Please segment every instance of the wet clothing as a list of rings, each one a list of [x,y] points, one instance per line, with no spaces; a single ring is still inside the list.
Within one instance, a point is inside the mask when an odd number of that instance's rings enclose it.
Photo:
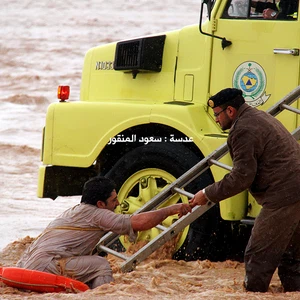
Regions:
[[[81,203],[63,213],[48,225],[44,231],[38,238],[25,252],[16,266],[28,269],[37,270],[70,277],[89,284],[92,288],[97,286],[99,282],[105,283],[113,280],[111,267],[106,259],[97,255],[91,255],[94,248],[104,234],[110,231],[120,234],[127,234],[131,240],[135,240],[136,236],[131,226],[130,215],[116,214],[107,209],[101,209],[93,205]]]
[[[246,289],[265,292],[268,287],[273,274],[277,266],[280,266],[279,272],[284,288],[300,290],[300,239],[294,239],[300,235],[300,146],[280,122],[270,115],[244,104],[239,108],[237,117],[230,130],[227,143],[233,162],[233,170],[220,181],[208,186],[205,190],[207,197],[214,203],[238,194],[247,188],[259,204],[263,206],[260,214],[257,218],[248,244],[245,253],[246,275]],[[295,283],[288,287],[284,278],[288,278]]]
[[[256,219],[245,253],[245,267],[246,269],[245,284],[246,289],[255,292],[266,292],[273,275],[277,267],[279,276],[285,291],[300,291],[300,200],[294,204],[275,209],[263,207],[259,215]]]
[[[275,3],[266,2],[262,2],[260,1],[256,2],[256,7],[255,12],[262,13],[264,9],[270,8],[276,11],[280,11],[276,19],[280,20],[289,19],[294,19],[293,17],[294,13],[298,13],[298,0],[281,0],[279,4],[279,10]]]

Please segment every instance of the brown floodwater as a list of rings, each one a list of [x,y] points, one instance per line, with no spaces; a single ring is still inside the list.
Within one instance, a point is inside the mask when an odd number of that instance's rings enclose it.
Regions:
[[[1,38],[0,43],[0,150],[1,154],[0,167],[0,197],[1,201],[0,218],[0,266],[14,266],[22,253],[32,240],[38,236],[48,223],[65,209],[78,203],[79,197],[60,197],[54,201],[50,199],[40,199],[36,197],[38,167],[40,163],[40,152],[42,132],[47,106],[56,100],[57,85],[71,85],[71,101],[78,101],[82,66],[85,52],[91,47],[127,38],[173,30],[198,22],[200,0],[169,0],[161,1],[139,0],[112,1],[96,0],[58,0],[54,1],[42,0],[37,1],[25,0],[1,0],[0,21]],[[137,267],[132,273],[120,273],[120,261],[112,256],[108,257],[113,269],[115,282],[78,294],[41,294],[22,291],[8,287],[0,283],[0,299],[155,299],[300,299],[300,293],[283,293],[276,273],[267,294],[248,293],[243,290],[244,267],[242,263],[232,261],[218,262],[200,261],[188,262],[171,260],[172,248],[166,245]]]

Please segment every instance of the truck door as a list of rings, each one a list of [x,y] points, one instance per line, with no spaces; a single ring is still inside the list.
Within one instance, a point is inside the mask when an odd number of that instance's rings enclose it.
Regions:
[[[269,20],[263,19],[262,14],[258,14],[253,11],[253,8],[249,8],[249,0],[228,0],[228,3],[221,3],[220,9],[214,9],[211,19],[215,27],[214,35],[224,37],[233,43],[228,47],[222,49],[220,39],[213,38],[212,45],[212,56],[210,86],[209,91],[211,96],[226,87],[233,87],[241,89],[248,104],[264,110],[270,107],[293,89],[299,85],[299,70],[300,26],[299,19],[296,18],[288,20]],[[297,115],[289,112],[284,112],[280,114],[279,118],[291,132],[297,125]]]

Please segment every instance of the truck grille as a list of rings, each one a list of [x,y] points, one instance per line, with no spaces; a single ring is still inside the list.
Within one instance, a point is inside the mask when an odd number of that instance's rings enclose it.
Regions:
[[[164,45],[166,36],[162,34],[161,36],[149,37],[127,41],[118,42],[116,48],[115,58],[114,63],[114,70],[131,71],[145,71],[160,72],[162,67],[162,61]]]

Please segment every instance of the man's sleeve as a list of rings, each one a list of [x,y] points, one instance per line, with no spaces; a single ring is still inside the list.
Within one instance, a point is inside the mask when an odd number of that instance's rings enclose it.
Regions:
[[[96,211],[95,219],[94,221],[96,225],[104,231],[111,231],[117,234],[124,235],[128,235],[130,239],[130,241],[134,241],[135,240],[137,235],[133,230],[131,224],[131,215],[127,214],[117,214],[113,212],[106,209],[100,209]]]
[[[256,175],[257,169],[257,148],[258,143],[256,138],[248,129],[244,128],[236,129],[229,135],[228,144],[229,149],[233,162],[233,168],[231,172],[225,175],[223,179],[205,188],[205,191],[207,198],[216,203],[220,201],[233,196],[249,188],[253,182]]]

